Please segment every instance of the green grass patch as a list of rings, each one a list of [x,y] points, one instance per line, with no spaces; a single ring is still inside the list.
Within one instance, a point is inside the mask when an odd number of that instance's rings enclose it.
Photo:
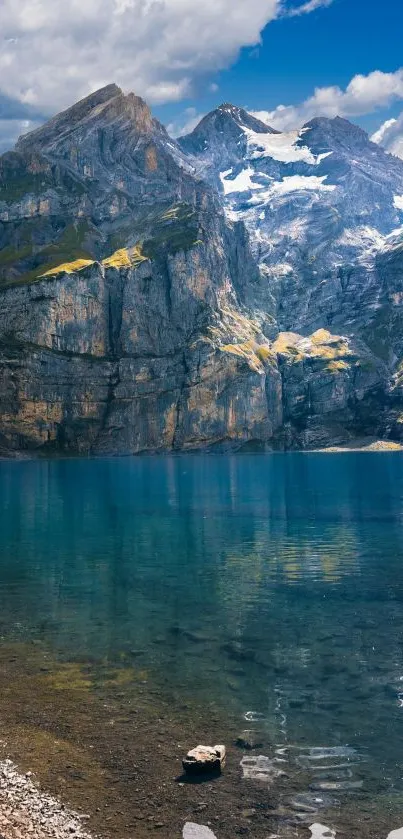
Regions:
[[[173,255],[181,251],[186,251],[201,243],[199,236],[199,226],[196,212],[187,205],[181,204],[166,210],[157,217],[153,226],[152,236],[144,241],[142,251],[145,257],[153,260],[165,255]]]

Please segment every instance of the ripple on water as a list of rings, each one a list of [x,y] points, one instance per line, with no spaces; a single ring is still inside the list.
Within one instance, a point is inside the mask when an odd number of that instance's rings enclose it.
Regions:
[[[244,779],[249,780],[260,781],[267,782],[270,786],[275,779],[285,774],[279,767],[275,765],[275,759],[271,759],[266,756],[261,755],[257,756],[244,756],[240,763],[242,770]]]
[[[294,795],[290,801],[290,806],[297,811],[316,812],[323,809],[333,808],[339,806],[340,802],[336,799],[326,794],[322,795],[315,794],[314,792],[307,792]]]
[[[264,714],[257,712],[253,711],[249,711],[244,714],[244,719],[249,722],[256,722],[263,721],[265,718]]]

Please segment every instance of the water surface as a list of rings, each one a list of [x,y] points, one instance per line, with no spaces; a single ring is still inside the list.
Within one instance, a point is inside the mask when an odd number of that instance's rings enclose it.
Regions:
[[[403,823],[402,747],[403,697],[403,458],[400,453],[301,454],[202,456],[0,463],[0,628],[4,644],[41,643],[61,665],[74,663],[144,672],[144,680],[179,719],[185,706],[206,710],[205,739],[209,740],[208,713],[226,717],[233,739],[251,728],[263,745],[255,753],[267,756],[274,768],[284,769],[294,785],[297,798],[290,806],[290,789],[278,827],[280,835],[299,835],[298,821],[311,805],[325,811],[316,821],[329,817],[337,829],[347,812],[352,836],[372,835],[381,837]],[[121,678],[120,695],[123,706],[131,681]],[[254,837],[268,835],[258,824]],[[243,752],[235,750],[231,760],[241,760]],[[375,818],[376,829],[367,826]]]

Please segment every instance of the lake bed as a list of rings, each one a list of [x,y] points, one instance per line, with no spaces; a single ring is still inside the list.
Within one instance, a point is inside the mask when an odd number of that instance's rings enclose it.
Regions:
[[[349,837],[384,837],[403,824],[403,785],[401,763],[403,696],[403,459],[399,452],[193,456],[0,463],[0,631],[1,635],[0,758],[10,757],[25,771],[32,770],[42,786],[89,815],[89,829],[106,837],[180,836],[186,820],[210,825],[218,839],[246,834],[263,839],[271,835],[309,837],[308,825],[318,821]],[[180,766],[183,755],[199,742],[227,744],[229,758],[223,776],[199,784],[187,783]],[[271,776],[258,781],[259,767]]]

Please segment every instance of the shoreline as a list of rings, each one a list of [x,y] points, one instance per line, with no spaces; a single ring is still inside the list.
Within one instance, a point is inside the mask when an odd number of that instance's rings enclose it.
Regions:
[[[87,832],[83,827],[83,823],[89,816],[79,814],[62,803],[59,799],[44,792],[36,785],[32,772],[22,773],[19,769],[10,759],[0,760],[0,829],[2,839],[50,839],[95,839],[94,835]]]
[[[36,451],[38,452],[18,451],[0,454],[0,462],[11,462],[20,463],[50,461],[116,460],[130,458],[162,458],[167,457],[180,458],[184,456],[200,457],[251,456],[263,456],[298,454],[304,455],[322,453],[370,453],[383,452],[394,453],[403,451],[403,444],[395,441],[385,440],[374,437],[355,438],[345,443],[306,449],[293,448],[281,449],[259,449],[209,447],[184,450],[167,450],[145,451],[134,453],[79,454],[75,453]]]
[[[267,839],[268,835],[309,837],[309,826],[315,822],[328,825],[339,834],[364,839],[385,839],[392,828],[398,828],[401,815],[401,797],[386,797],[363,798],[358,790],[353,799],[328,801],[323,809],[312,806],[309,789],[310,773],[294,761],[295,748],[304,750],[304,744],[277,752],[276,740],[263,735],[262,747],[246,751],[233,741],[245,724],[239,717],[212,704],[210,708],[183,697],[173,714],[173,697],[164,696],[160,686],[149,676],[122,668],[110,674],[114,679],[100,680],[94,665],[57,662],[43,645],[10,645],[2,648],[0,657],[6,688],[0,702],[0,836],[5,839],[147,839],[155,835],[167,839],[181,839],[184,825],[189,822],[210,827],[216,839],[232,839],[239,835],[249,835],[256,839]],[[227,744],[228,762],[221,776],[195,782],[182,775],[182,758],[189,748],[206,740]],[[242,769],[243,757],[253,758],[262,753],[271,764],[281,758],[272,781],[246,778]]]

